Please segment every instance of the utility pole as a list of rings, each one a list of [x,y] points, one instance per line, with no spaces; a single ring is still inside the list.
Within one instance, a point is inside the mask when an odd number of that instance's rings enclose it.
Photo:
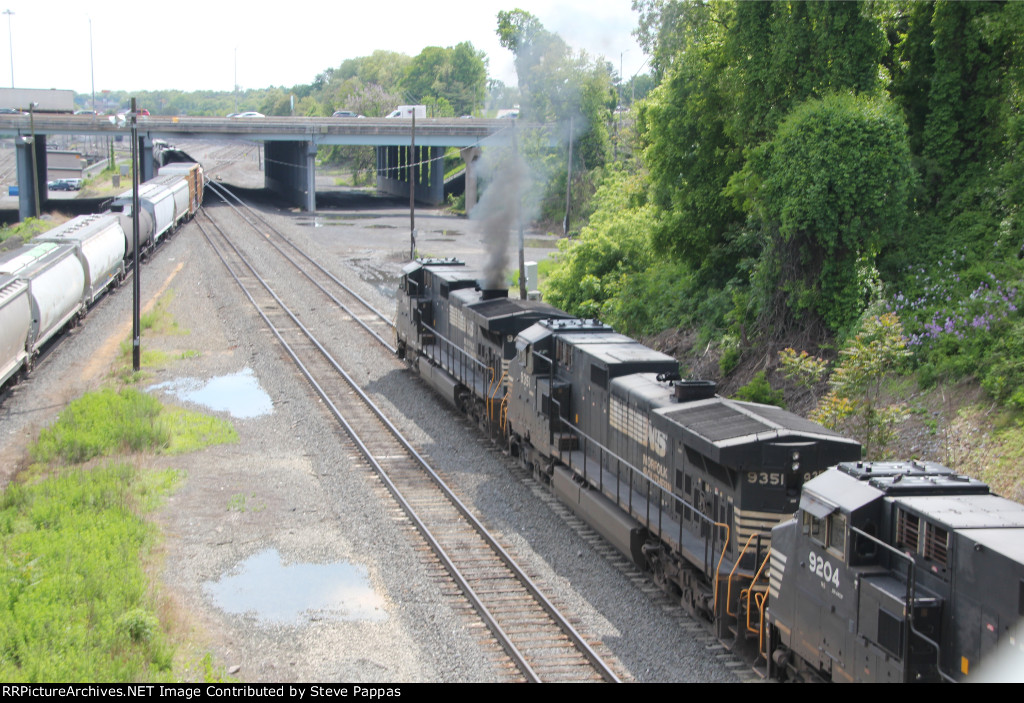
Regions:
[[[95,118],[96,112],[95,87],[94,74],[94,60],[93,45],[92,22],[90,16],[89,21],[90,49],[90,69],[91,79],[92,101],[92,110]]]
[[[14,89],[14,76],[13,53],[13,47],[11,27],[11,16],[15,13],[9,9],[5,9],[2,14],[8,15],[9,40],[11,73],[11,88]]]
[[[522,218],[522,200],[523,178],[521,174],[517,179],[515,196],[516,200],[516,219],[518,227],[518,241],[519,287],[520,299],[525,300],[527,296],[527,286],[525,266],[524,228]],[[516,172],[520,173],[520,161],[516,123],[513,120],[513,150],[514,168]]]
[[[568,237],[569,233],[571,199],[571,188],[572,168],[573,150],[574,128],[573,118],[570,116],[570,122],[568,152],[567,177],[566,200],[566,206],[565,215],[563,221],[563,235]]]
[[[408,177],[410,192],[410,224],[411,228],[410,235],[410,261],[415,259],[416,240],[415,221],[415,182],[414,177],[415,169],[414,165],[415,161],[415,107],[413,107],[412,113],[411,136],[411,143],[409,155],[408,172]]]
[[[136,100],[134,96],[131,100],[131,149],[133,190],[132,195],[133,269],[133,371],[139,372],[141,364],[140,298],[141,294],[140,286],[139,245],[139,181],[138,158],[138,139],[136,105]]]

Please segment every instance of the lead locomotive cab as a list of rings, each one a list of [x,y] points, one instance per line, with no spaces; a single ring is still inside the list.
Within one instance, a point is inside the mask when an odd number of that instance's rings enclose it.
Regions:
[[[1022,653],[1016,620],[1024,613],[1024,506],[989,493],[988,486],[934,463],[855,463],[839,465],[805,485],[796,517],[772,530],[768,648],[770,673],[780,678],[792,675],[836,681],[958,681],[974,673],[991,659],[997,644]]]

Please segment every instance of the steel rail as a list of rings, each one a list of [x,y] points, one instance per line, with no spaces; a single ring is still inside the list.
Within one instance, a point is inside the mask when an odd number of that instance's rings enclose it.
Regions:
[[[250,213],[283,241],[291,247],[337,285],[358,301],[390,327],[394,329],[394,323],[391,318],[379,311],[353,289],[343,282],[322,266],[289,238],[282,233],[260,214],[222,184],[216,183],[211,183],[215,191],[224,201],[228,202],[225,196],[230,196],[241,207]],[[392,347],[388,346],[393,354],[396,350]]]
[[[473,529],[488,545],[576,647],[605,680],[617,682],[618,678],[560,613],[556,609],[457,497],[379,408],[286,306],[269,285],[254,270],[204,210],[207,218],[221,233],[227,243],[274,300],[317,349],[336,372],[343,377],[356,394],[426,473]],[[500,626],[454,563],[452,559],[431,534],[428,527],[408,502],[352,426],[344,417],[278,330],[239,278],[202,224],[197,222],[203,234],[236,282],[320,396],[325,402],[396,498],[438,555],[505,649],[528,678],[539,681],[536,673]]]

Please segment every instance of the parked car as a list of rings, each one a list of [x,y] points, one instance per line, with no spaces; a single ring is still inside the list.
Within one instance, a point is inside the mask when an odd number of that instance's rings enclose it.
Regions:
[[[248,112],[234,113],[228,115],[228,117],[241,118],[262,118],[266,116],[261,113],[253,111],[246,111]]]
[[[18,109],[8,107],[4,107],[0,109],[0,115],[12,115],[27,116],[28,113]]]
[[[339,118],[363,118],[364,116],[348,110],[338,110],[333,113],[332,117]]]
[[[74,190],[71,186],[65,179],[59,179],[48,182],[48,190],[55,191],[67,191]]]

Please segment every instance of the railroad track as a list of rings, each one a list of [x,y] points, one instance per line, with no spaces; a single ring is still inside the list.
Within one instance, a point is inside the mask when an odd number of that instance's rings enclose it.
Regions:
[[[211,246],[270,329],[375,471],[522,675],[528,681],[619,681],[613,670],[557,609],[448,487],[411,444],[290,309],[210,214],[207,207],[197,222]],[[351,309],[350,319],[371,318],[370,312]],[[320,275],[300,266],[311,281]],[[289,258],[299,268],[299,258]]]
[[[314,285],[334,304],[392,354],[397,352],[392,343],[394,324],[388,316],[374,308],[372,304],[322,266],[313,258],[278,230],[257,211],[246,204],[223,185],[211,182],[210,187],[241,218],[255,230],[264,234],[265,241],[297,271]]]

